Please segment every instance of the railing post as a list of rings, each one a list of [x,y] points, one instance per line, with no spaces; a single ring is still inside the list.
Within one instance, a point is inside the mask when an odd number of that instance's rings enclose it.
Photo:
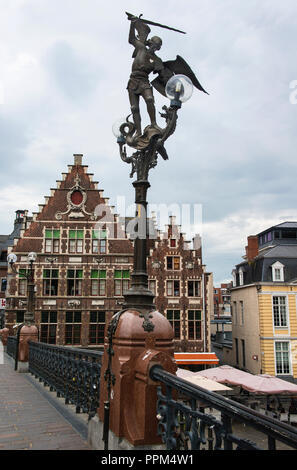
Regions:
[[[230,417],[222,413],[222,421],[224,429],[224,450],[231,450],[233,449],[232,442],[229,438],[229,435],[233,434],[232,433],[232,421]]]

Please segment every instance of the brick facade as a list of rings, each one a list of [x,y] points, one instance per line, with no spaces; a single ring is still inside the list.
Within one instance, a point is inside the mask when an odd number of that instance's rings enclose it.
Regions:
[[[57,187],[51,190],[51,194],[33,215],[33,220],[28,222],[25,215],[20,236],[7,251],[16,253],[18,259],[16,266],[18,276],[9,271],[7,278],[6,305],[6,326],[11,329],[16,323],[21,322],[26,305],[26,281],[22,274],[28,267],[26,260],[28,252],[34,251],[38,254],[34,269],[36,292],[35,319],[40,332],[40,339],[62,345],[66,344],[84,347],[103,347],[104,329],[114,313],[120,309],[123,302],[122,292],[128,287],[133,267],[133,243],[125,233],[125,224],[114,212],[90,173],[87,166],[81,164],[81,156],[75,155],[74,165],[68,165],[68,172],[62,174],[63,178],[57,181]],[[158,233],[157,240],[150,240],[148,271],[151,289],[156,289],[155,307],[170,320],[176,334],[175,346],[177,351],[210,351],[209,337],[210,333],[207,291],[212,291],[212,276],[206,273],[202,260],[201,247],[190,248],[172,217],[165,233]]]

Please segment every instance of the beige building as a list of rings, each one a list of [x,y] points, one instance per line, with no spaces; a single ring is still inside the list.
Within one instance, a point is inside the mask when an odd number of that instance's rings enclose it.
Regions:
[[[297,222],[286,222],[272,227],[257,235],[248,237],[248,244],[244,261],[237,265],[233,272],[233,287],[231,291],[232,325],[232,353],[229,352],[229,364],[255,374],[266,374],[278,377],[293,382],[297,382]]]

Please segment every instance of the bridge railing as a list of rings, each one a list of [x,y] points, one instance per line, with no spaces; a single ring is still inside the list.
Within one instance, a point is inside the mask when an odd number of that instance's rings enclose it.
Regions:
[[[65,347],[29,341],[29,372],[50,388],[50,391],[55,391],[58,397],[63,397],[65,400],[65,404],[71,404],[75,405],[77,414],[78,412],[88,413],[90,418],[96,414],[96,411],[99,406],[99,398],[102,352],[69,347]]]
[[[6,351],[8,355],[14,359],[16,358],[18,344],[17,337],[15,336],[8,336],[7,341],[7,347]]]
[[[199,450],[203,448],[207,450],[263,450],[255,443],[236,435],[233,431],[234,423],[242,423],[251,427],[258,432],[266,444],[265,449],[276,450],[276,442],[279,441],[293,449],[297,449],[297,431],[294,427],[264,415],[235,401],[192,384],[163,370],[161,366],[155,365],[150,372],[150,377],[162,385],[158,387],[157,398],[158,433],[162,439],[168,450]]]

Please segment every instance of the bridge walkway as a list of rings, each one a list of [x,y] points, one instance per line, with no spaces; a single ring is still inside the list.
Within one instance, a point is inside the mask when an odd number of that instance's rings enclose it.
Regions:
[[[4,354],[4,364],[0,364],[0,450],[91,450],[87,443],[87,424],[82,417],[76,416],[74,412],[63,404],[62,399],[53,398],[54,394],[49,392],[35,379],[28,373],[19,373],[14,370],[14,362],[8,355]]]

